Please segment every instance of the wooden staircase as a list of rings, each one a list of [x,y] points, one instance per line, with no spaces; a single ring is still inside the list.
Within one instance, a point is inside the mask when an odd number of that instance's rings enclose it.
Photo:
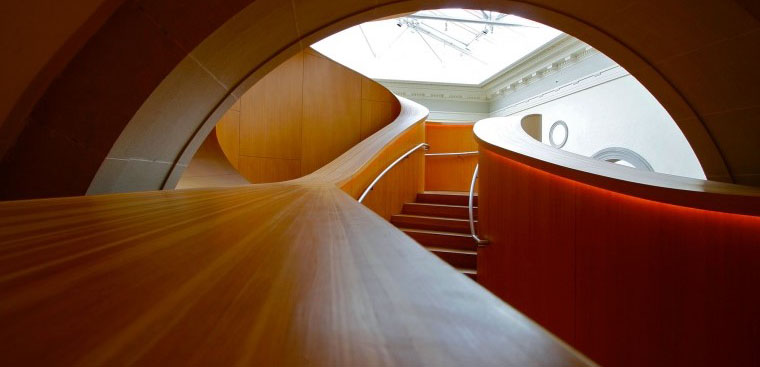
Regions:
[[[416,202],[404,204],[401,214],[393,215],[390,222],[396,226],[436,255],[474,280],[477,280],[477,245],[470,235],[468,209],[468,192],[427,191],[417,194]],[[477,220],[477,194],[474,198],[474,216]]]

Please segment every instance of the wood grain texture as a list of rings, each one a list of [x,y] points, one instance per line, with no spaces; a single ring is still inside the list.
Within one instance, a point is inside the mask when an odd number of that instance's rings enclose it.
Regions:
[[[477,156],[461,155],[463,156],[426,156],[425,161],[425,191],[469,191],[472,176],[477,160]],[[473,123],[442,123],[429,120],[426,124],[426,138],[430,148],[429,153],[447,153],[477,151],[478,147],[473,134]]]
[[[301,170],[301,161],[297,159],[290,159],[268,158],[240,156],[240,163],[238,169],[240,173],[243,177],[249,177],[253,182],[260,183],[267,183],[285,181],[292,179],[294,177],[299,177]]]
[[[230,108],[221,118],[214,129],[217,141],[224,154],[228,159],[232,166],[238,168],[239,156],[240,122],[240,113],[239,109]],[[239,107],[239,101],[235,105]]]
[[[398,119],[312,174],[289,182],[233,188],[179,190],[8,202],[0,202],[0,330],[0,365],[199,365],[304,365],[329,366],[410,365],[448,366],[471,365],[525,366],[529,365],[584,366],[593,364],[475,283],[430,254],[397,229],[347,195],[340,187],[352,193],[375,173],[375,160],[401,154],[388,149],[420,136],[427,110],[403,99]]]
[[[521,138],[517,131],[500,124],[493,129],[480,129],[481,122],[474,128],[479,139],[504,143],[503,148],[495,149],[492,144],[481,143],[479,209],[480,235],[491,242],[478,250],[478,282],[603,365],[626,366],[752,366],[760,363],[757,345],[760,322],[756,310],[760,308],[757,286],[760,281],[760,217],[729,212],[747,212],[747,202],[756,204],[758,197],[751,195],[753,189],[680,178],[630,169],[618,170],[614,164],[609,171],[604,162],[590,161],[561,150],[545,150],[543,144]],[[677,195],[661,197],[650,193],[658,190],[671,192],[682,190],[691,192],[686,202]],[[619,171],[627,177],[643,175],[639,182],[620,183]],[[628,193],[649,193],[647,200]],[[608,177],[588,179],[599,171]],[[672,204],[679,202],[716,211]],[[729,198],[717,204],[713,195]],[[498,131],[504,136],[487,136]]]
[[[361,75],[315,53],[306,53],[304,61],[309,77],[304,80],[303,91],[304,96],[303,113],[305,117],[303,123],[303,137],[302,174],[308,174],[334,159],[361,140]]]
[[[250,157],[288,159],[299,159],[301,155],[301,141],[304,69],[303,53],[298,53],[279,66],[257,83],[241,97],[240,155]],[[261,182],[255,180],[251,182]]]
[[[216,131],[212,131],[198,150],[187,168],[184,172],[177,184],[177,189],[182,189],[206,187],[226,187],[245,186],[250,184],[230,163],[227,156],[222,151],[217,139]]]
[[[217,126],[221,146],[236,167],[240,160],[240,173],[252,183],[261,183],[294,179],[310,173],[334,159],[350,148],[388,124],[398,116],[400,106],[398,100],[384,87],[312,50],[308,49],[295,55],[273,70],[244,93],[236,105],[227,112]],[[237,126],[232,122],[237,118]],[[237,106],[239,113],[233,109]]]

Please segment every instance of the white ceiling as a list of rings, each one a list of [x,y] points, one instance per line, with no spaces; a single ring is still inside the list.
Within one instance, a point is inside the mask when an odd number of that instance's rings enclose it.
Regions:
[[[561,34],[561,32],[541,24],[512,15],[476,10],[454,9],[440,9],[420,12],[396,18],[365,23],[345,30],[311,45],[314,49],[340,63],[373,79],[478,85],[515,62]]]

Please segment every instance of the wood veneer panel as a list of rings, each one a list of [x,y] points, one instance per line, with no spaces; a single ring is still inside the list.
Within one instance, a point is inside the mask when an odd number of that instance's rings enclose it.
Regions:
[[[240,131],[240,114],[239,110],[230,109],[223,116],[217,124],[214,130],[219,145],[225,155],[233,167],[238,168],[240,145],[239,147]]]
[[[477,151],[478,146],[473,134],[473,124],[463,124],[439,123],[428,121],[426,124],[426,137],[430,146],[429,153],[443,153],[454,152]]]
[[[268,74],[241,97],[240,156],[261,157],[289,159],[301,159],[301,141],[304,67],[302,53],[298,53]]]
[[[475,166],[478,160],[477,155],[470,155],[466,156],[431,156],[425,157],[425,191],[469,191],[471,181]]]
[[[204,187],[221,187],[244,186],[250,184],[237,170],[230,162],[223,152],[218,142],[216,131],[212,131],[208,136],[196,153],[187,168],[183,173],[178,182],[176,188],[180,189]]]
[[[304,57],[305,68],[310,72],[305,74],[303,89],[304,101],[303,101],[302,160],[301,173],[307,174],[312,172],[334,159],[361,140],[360,132],[361,110],[361,76],[354,72],[322,56],[306,53]]]
[[[760,275],[760,216],[737,214],[747,212],[757,201],[756,189],[632,170],[620,170],[615,166],[544,146],[513,127],[519,126],[519,121],[484,120],[475,127],[477,137],[481,140],[479,210],[480,235],[491,242],[479,250],[477,281],[603,365],[630,366],[674,366],[754,365],[760,362],[756,346],[760,324],[756,311],[760,306],[760,298],[756,290]],[[641,192],[645,198],[632,196]],[[670,196],[657,194],[669,191]]]
[[[268,158],[240,156],[240,161],[239,170],[242,176],[248,178],[254,183],[265,183],[292,180],[301,176],[301,161],[297,159],[286,159]]]
[[[427,156],[425,164],[426,177],[425,184],[425,191],[469,191],[472,176],[477,160],[477,156]],[[430,146],[429,153],[444,153],[477,151],[478,147],[473,135],[472,124],[437,123],[428,121],[425,128],[427,142]]]
[[[396,103],[383,101],[377,101],[362,99],[361,104],[361,116],[360,139],[364,139],[376,132],[390,121],[392,121],[398,114],[397,101]]]
[[[383,86],[340,65],[310,49],[297,54],[276,68],[243,94],[238,103],[240,111],[238,133],[233,125],[225,121],[218,124],[220,143],[234,165],[240,160],[246,160],[250,166],[240,169],[242,175],[252,182],[269,182],[275,178],[290,179],[306,175],[332,160],[360,141],[365,139],[393,121],[399,113],[400,105],[397,99]],[[288,167],[274,168],[279,172],[265,173],[260,169],[273,166],[261,162],[276,162],[276,159],[287,159]],[[292,160],[302,161],[300,174],[295,175],[290,174],[295,164]]]

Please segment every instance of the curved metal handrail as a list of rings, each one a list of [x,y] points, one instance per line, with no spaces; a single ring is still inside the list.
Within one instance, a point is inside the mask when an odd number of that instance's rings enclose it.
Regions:
[[[429,145],[425,143],[420,143],[420,144],[411,149],[398,158],[382,171],[371,183],[358,199],[358,202],[361,203],[365,198],[368,194],[385,174],[396,165],[401,161],[406,158],[413,153],[421,148],[428,149]]]
[[[476,151],[467,151],[463,152],[455,152],[435,153],[426,153],[425,156],[457,156],[472,155],[476,155],[480,152]]]
[[[478,178],[479,164],[476,164],[473,175],[470,187],[469,194],[468,208],[469,214],[469,224],[472,238],[475,240],[478,246],[482,246],[490,242],[488,240],[479,238],[476,232],[474,222],[473,208],[474,196],[474,189],[477,178]]]

